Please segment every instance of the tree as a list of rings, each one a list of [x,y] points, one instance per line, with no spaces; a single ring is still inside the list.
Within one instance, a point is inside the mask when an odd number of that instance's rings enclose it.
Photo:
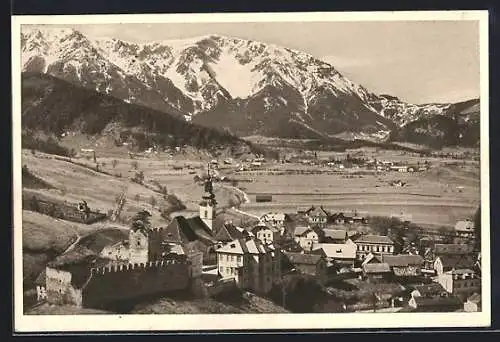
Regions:
[[[140,172],[136,172],[133,179],[132,180],[137,183],[140,184],[142,184],[144,180],[144,175],[143,171],[138,171]]]
[[[132,229],[135,230],[142,229],[146,229],[150,224],[149,217],[150,219],[151,215],[148,211],[145,210],[141,210],[133,217],[132,222]]]
[[[157,202],[154,196],[152,195],[150,198],[149,202],[152,208],[153,207],[155,206]]]

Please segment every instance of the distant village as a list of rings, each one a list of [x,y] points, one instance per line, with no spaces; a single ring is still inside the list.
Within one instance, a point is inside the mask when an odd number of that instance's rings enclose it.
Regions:
[[[209,174],[204,180],[198,215],[190,217],[175,216],[167,226],[154,227],[149,223],[147,211],[138,212],[129,229],[128,239],[105,246],[97,257],[92,255],[76,259],[68,252],[49,264],[36,281],[38,300],[57,305],[71,305],[87,308],[102,308],[109,304],[154,295],[166,295],[170,292],[185,291],[208,297],[236,289],[265,296],[286,277],[304,275],[314,279],[337,299],[343,311],[372,311],[384,309],[396,311],[481,311],[481,256],[474,244],[475,235],[474,222],[469,219],[458,221],[452,235],[462,242],[450,241],[443,242],[438,238],[422,238],[419,244],[394,241],[389,233],[384,235],[370,229],[370,218],[357,212],[331,212],[319,204],[297,209],[295,213],[270,212],[260,217],[257,223],[241,226],[221,218],[213,188],[213,177]],[[363,305],[340,299],[333,284],[339,281],[349,281],[359,288],[366,286],[372,288],[373,303]],[[403,168],[409,172],[411,166],[388,164],[368,161],[368,165],[399,171]],[[420,171],[420,167],[415,166],[413,171]]]

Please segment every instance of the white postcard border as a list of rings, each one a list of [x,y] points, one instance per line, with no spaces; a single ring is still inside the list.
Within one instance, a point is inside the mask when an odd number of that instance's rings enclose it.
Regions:
[[[351,12],[275,13],[171,14],[94,15],[13,16],[12,20],[13,148],[14,225],[13,229],[14,261],[14,331],[19,332],[36,332],[132,331],[232,330],[277,329],[406,328],[460,327],[482,327],[491,325],[491,302],[489,202],[489,137],[488,116],[489,110],[488,27],[488,11],[421,11],[389,12]],[[482,275],[482,312],[465,313],[339,313],[317,314],[263,314],[131,315],[23,315],[22,276],[22,237],[21,162],[21,101],[20,28],[22,24],[62,24],[151,23],[230,22],[303,21],[424,21],[431,20],[476,20],[480,21],[481,119],[480,123],[481,141],[481,207],[482,229],[482,266],[485,271]]]

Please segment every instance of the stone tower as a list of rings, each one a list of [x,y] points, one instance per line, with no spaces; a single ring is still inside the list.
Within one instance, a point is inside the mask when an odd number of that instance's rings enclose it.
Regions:
[[[149,236],[149,221],[150,213],[146,211],[142,211],[137,214],[131,227],[129,231],[129,263],[146,263],[151,260],[149,260],[150,241]]]
[[[147,263],[149,260],[149,246],[148,235],[146,230],[138,229],[139,230],[130,229],[129,234],[129,263]]]
[[[213,223],[215,218],[216,212],[216,205],[217,203],[215,199],[215,195],[213,192],[213,187],[212,178],[210,172],[210,163],[208,166],[207,176],[208,176],[204,183],[204,192],[202,196],[202,199],[199,204],[199,215],[203,222],[212,230],[213,228]]]

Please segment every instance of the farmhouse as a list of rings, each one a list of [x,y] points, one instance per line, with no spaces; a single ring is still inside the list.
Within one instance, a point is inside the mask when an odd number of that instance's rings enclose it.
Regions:
[[[322,255],[318,254],[286,252],[284,252],[284,256],[286,257],[289,262],[295,269],[301,273],[313,276],[317,278],[321,282],[325,280],[326,276],[326,272],[327,266],[325,258]]]
[[[257,293],[267,293],[271,289],[273,284],[279,281],[281,277],[280,255],[279,250],[275,249],[272,245],[265,245],[259,240],[253,237],[246,237],[248,238],[235,240],[226,244],[220,248],[216,250],[218,271],[222,278],[234,278],[239,288],[253,291]]]
[[[300,226],[295,228],[294,236],[294,240],[305,250],[312,250],[312,246],[315,244],[319,243],[319,235],[317,231],[310,227],[309,227]]]
[[[394,254],[394,243],[389,237],[385,236],[366,234],[361,236],[354,240],[354,242],[357,246],[357,258],[360,260],[364,259],[370,252],[374,254]]]

